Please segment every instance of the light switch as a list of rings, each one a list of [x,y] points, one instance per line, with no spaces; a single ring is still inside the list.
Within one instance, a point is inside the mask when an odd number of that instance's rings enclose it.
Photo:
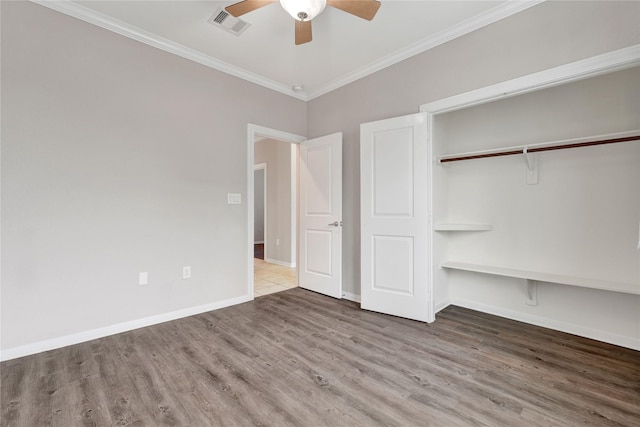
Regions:
[[[229,204],[241,204],[241,194],[239,193],[228,193],[227,197],[228,203]]]
[[[140,272],[139,275],[139,285],[147,285],[148,283],[148,273],[146,272]]]

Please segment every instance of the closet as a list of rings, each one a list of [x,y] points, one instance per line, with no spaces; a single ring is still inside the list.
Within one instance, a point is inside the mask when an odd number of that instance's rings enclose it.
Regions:
[[[436,311],[454,304],[637,348],[640,344],[640,157],[640,68],[636,67],[434,116],[432,125],[433,175],[433,290]]]

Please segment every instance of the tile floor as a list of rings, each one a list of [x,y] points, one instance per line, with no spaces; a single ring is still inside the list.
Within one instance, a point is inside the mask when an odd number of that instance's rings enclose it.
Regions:
[[[254,298],[265,295],[297,287],[296,269],[282,266],[266,262],[263,260],[254,258]]]

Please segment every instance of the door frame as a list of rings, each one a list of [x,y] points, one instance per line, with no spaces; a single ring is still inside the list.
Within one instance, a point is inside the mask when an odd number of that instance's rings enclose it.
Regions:
[[[263,137],[287,142],[292,144],[292,150],[296,148],[293,144],[298,144],[308,139],[303,136],[279,130],[254,124],[248,123],[247,128],[247,238],[248,261],[247,264],[247,295],[250,300],[254,299],[254,260],[253,255],[254,241],[254,170],[255,148],[255,141],[257,137]],[[297,257],[293,253],[294,246],[297,252],[297,197],[297,172],[292,168],[292,184],[291,193],[292,199],[292,225],[291,235],[292,237],[292,261],[295,261]],[[297,165],[297,157],[293,163]]]

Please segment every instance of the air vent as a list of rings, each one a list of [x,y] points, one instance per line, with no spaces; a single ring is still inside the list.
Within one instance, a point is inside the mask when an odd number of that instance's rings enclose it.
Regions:
[[[218,8],[211,17],[208,22],[214,26],[220,28],[237,36],[241,35],[250,25],[249,23],[238,18],[234,17],[227,12],[222,8]]]

